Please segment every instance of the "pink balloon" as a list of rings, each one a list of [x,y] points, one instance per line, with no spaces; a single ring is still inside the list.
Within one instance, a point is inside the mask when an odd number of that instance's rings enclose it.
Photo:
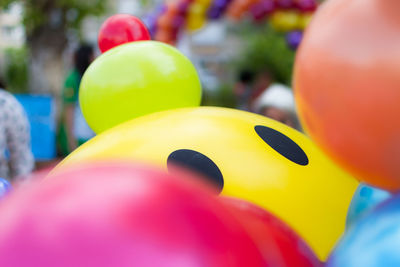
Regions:
[[[55,175],[41,184],[16,192],[0,205],[0,261],[2,267],[33,266],[48,267],[52,266],[63,267],[72,266],[121,267],[136,266],[140,267],[219,266],[265,266],[259,250],[240,224],[218,200],[215,196],[203,189],[202,184],[194,183],[187,174],[174,176],[149,168],[116,163],[81,166]]]

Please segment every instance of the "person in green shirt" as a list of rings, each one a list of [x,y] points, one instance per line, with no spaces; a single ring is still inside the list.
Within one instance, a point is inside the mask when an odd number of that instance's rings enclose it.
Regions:
[[[62,111],[61,122],[59,132],[59,147],[61,155],[65,156],[74,150],[79,146],[94,136],[94,134],[87,124],[82,114],[79,104],[79,89],[81,80],[86,70],[94,59],[94,51],[92,47],[88,45],[82,45],[75,51],[74,62],[74,67],[67,77],[64,84],[62,95],[63,108]]]

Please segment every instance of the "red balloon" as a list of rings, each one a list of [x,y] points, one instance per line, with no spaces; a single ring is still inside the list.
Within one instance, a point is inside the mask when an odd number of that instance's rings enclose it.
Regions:
[[[150,34],[148,30],[141,20],[133,16],[124,14],[119,14],[111,17],[104,22],[102,26],[98,37],[98,41],[99,47],[102,53],[103,53],[117,46],[127,43],[136,41],[151,40]]]
[[[400,188],[400,53],[398,46],[400,42],[400,0],[359,0],[355,1],[341,0],[331,0],[322,5],[311,22],[297,55],[294,80],[298,108],[306,129],[315,142],[328,154],[357,178],[369,184],[397,192]],[[374,21],[370,24],[364,22]]]
[[[83,166],[55,174],[41,184],[16,192],[0,204],[0,258],[2,267],[29,266],[51,267],[86,266],[107,267],[112,266],[125,267],[136,266],[145,267],[156,266],[160,267],[235,266],[265,266],[259,250],[240,224],[219,201],[216,196],[210,194],[188,176],[175,177],[160,171],[143,167],[114,163]]]
[[[233,198],[222,198],[226,206],[230,209],[232,213],[242,224],[253,238],[263,254],[267,266],[282,267],[322,267],[322,263],[317,258],[313,252],[308,246],[295,232],[279,219],[261,208],[245,201]]]

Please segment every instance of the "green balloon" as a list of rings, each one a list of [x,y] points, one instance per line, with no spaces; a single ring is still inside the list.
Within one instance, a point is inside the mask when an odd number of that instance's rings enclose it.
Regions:
[[[79,96],[81,108],[84,116],[89,125],[96,133],[100,133],[121,123],[146,114],[177,108],[199,106],[201,101],[201,84],[197,72],[190,60],[173,47],[159,42],[151,41],[142,41],[122,45],[108,51],[94,61],[83,76]]]

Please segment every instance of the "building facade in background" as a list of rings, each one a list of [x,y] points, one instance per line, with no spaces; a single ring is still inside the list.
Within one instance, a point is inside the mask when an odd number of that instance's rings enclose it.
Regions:
[[[23,46],[25,42],[25,33],[24,28],[22,24],[22,13],[23,11],[21,3],[13,3],[9,9],[0,11],[0,48],[1,50],[12,47],[14,48]]]

